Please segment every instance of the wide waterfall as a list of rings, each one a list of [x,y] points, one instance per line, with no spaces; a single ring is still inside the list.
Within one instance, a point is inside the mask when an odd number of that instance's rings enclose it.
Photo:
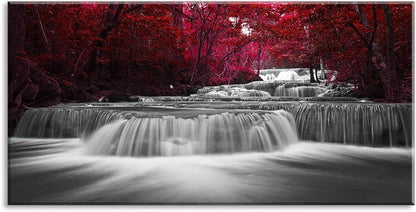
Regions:
[[[290,144],[297,142],[297,134],[295,128],[295,124],[292,115],[284,111],[276,111],[261,115],[256,113],[242,114],[237,114],[225,113],[213,115],[200,115],[194,118],[177,118],[173,116],[166,116],[159,118],[135,118],[119,120],[104,126],[98,130],[89,138],[85,140],[88,149],[88,153],[100,155],[137,156],[163,156],[186,155],[243,152],[257,151],[264,152],[268,152],[284,148]]]
[[[48,138],[72,138],[87,137],[101,127],[107,124],[112,124],[116,120],[126,119],[127,123],[120,124],[120,128],[124,129],[128,122],[141,122],[147,118],[153,127],[147,126],[149,131],[161,129],[150,129],[154,128],[164,128],[168,126],[158,127],[153,122],[163,124],[167,122],[166,113],[174,117],[169,123],[180,125],[188,123],[192,125],[205,126],[200,122],[207,122],[215,117],[221,121],[211,123],[226,126],[230,134],[235,134],[237,126],[236,117],[246,116],[253,117],[263,116],[264,111],[285,110],[293,115],[297,131],[301,139],[323,142],[373,146],[397,146],[412,147],[412,104],[382,104],[366,103],[306,102],[302,103],[294,102],[235,102],[198,102],[180,101],[171,104],[182,109],[157,108],[139,105],[158,104],[158,102],[146,102],[103,107],[100,103],[90,107],[82,107],[76,106],[63,108],[59,107],[43,109],[31,109],[27,110],[19,123],[14,136],[19,137]],[[236,108],[241,108],[262,111],[238,114]],[[215,110],[187,109],[186,107],[202,108],[209,106]],[[200,127],[193,133],[201,134],[204,130]],[[224,134],[224,139],[233,136]],[[199,118],[205,115],[207,120]],[[193,128],[186,131],[191,134]],[[220,113],[228,114],[225,112],[230,112],[227,116]],[[132,116],[138,120],[133,121]],[[185,140],[192,138],[187,136]],[[231,140],[230,143],[238,143]]]

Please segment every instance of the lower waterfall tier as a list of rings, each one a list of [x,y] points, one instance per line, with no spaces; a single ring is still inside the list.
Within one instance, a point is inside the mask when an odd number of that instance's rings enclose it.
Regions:
[[[256,113],[242,114],[238,114],[224,113],[212,115],[200,115],[194,118],[176,118],[172,116],[166,116],[159,118],[141,118],[121,119],[105,125],[96,131],[88,138],[84,139],[89,154],[96,155],[141,156],[166,156],[187,155],[242,152],[268,152],[284,148],[292,143],[296,143],[298,140],[293,117],[290,113],[281,110],[261,115]]]

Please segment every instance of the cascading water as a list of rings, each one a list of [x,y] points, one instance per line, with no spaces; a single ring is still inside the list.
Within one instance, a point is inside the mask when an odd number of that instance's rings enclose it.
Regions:
[[[30,109],[26,112],[16,130],[15,137],[54,138],[82,138],[87,144],[88,153],[97,154],[127,156],[163,156],[242,152],[257,151],[271,151],[284,148],[291,143],[297,142],[297,137],[294,119],[291,114],[283,110],[266,113],[224,113],[184,118],[172,116],[163,116],[151,118],[143,116],[143,112],[137,111],[130,111],[123,107],[110,109],[88,108],[75,108]]]
[[[270,93],[264,91],[256,90],[248,90],[244,88],[236,87],[228,87],[224,88],[222,89],[224,90],[213,90],[207,93],[205,93],[205,97],[211,97],[215,98],[222,97],[269,97],[271,96]]]
[[[87,143],[87,150],[89,154],[98,155],[139,156],[163,156],[186,155],[243,152],[257,151],[264,152],[268,152],[284,148],[290,144],[297,142],[297,136],[293,117],[287,112],[283,111],[276,111],[260,115],[256,113],[242,114],[237,114],[225,113],[213,115],[199,115],[198,117],[185,119],[171,116],[166,116],[159,118],[132,118],[128,120],[119,120],[104,126],[98,130],[89,138],[84,141]]]
[[[225,104],[218,104],[219,108],[225,110],[240,108],[255,110],[284,110],[290,112],[295,117],[296,127],[300,138],[306,140],[313,140],[323,142],[373,146],[397,146],[412,147],[412,108],[411,104],[384,104],[362,103],[282,103],[268,102],[252,104],[248,102],[243,104],[236,102],[229,102]],[[95,108],[61,108],[39,109],[30,109],[24,114],[15,131],[15,137],[52,138],[73,138],[86,137],[99,128],[114,121],[133,117],[140,118],[149,118],[150,114],[146,111],[132,111],[124,106],[109,109]],[[187,113],[194,113],[193,117],[198,116],[199,111],[182,111],[178,118]],[[166,114],[162,112],[152,116],[160,118]],[[210,101],[210,108],[216,109],[216,103]],[[197,108],[208,103],[202,103],[202,105],[195,104]],[[204,111],[205,115],[214,111]]]
[[[17,126],[13,137],[53,138],[74,138],[82,136],[86,132],[90,132],[101,126],[102,126],[112,121],[123,117],[123,113],[109,110],[92,109],[56,108],[48,108],[42,109],[28,109],[24,114]]]
[[[411,139],[412,131],[412,114],[411,105],[389,104],[359,104],[355,105],[347,104],[311,104],[309,105],[301,105],[296,112],[296,117],[300,135],[303,139],[337,143],[373,146],[399,146],[412,147]]]
[[[297,80],[298,76],[299,77],[297,73],[293,71],[286,71],[284,72],[280,72],[279,75],[273,80],[285,80],[290,81]]]
[[[283,84],[282,86],[278,86],[275,91],[274,96],[284,96],[303,97],[315,97],[325,92],[328,89],[316,86],[302,86],[286,88],[285,87]]]
[[[260,70],[260,78],[264,81],[277,81],[282,80],[287,81],[292,80],[290,81],[297,80],[309,80],[308,69],[302,68],[293,68],[291,69],[270,69]]]
[[[412,104],[390,104],[344,103],[307,103],[305,104],[298,104],[288,109],[295,117],[299,135],[301,139],[325,142],[373,146],[399,146],[412,147]],[[272,110],[281,109],[283,105],[275,104],[262,104],[258,109]]]
[[[301,86],[317,86],[320,84],[316,83],[311,83],[308,81],[292,81],[280,80],[278,81],[266,82],[258,81],[250,83],[249,83],[243,86],[244,88],[249,89],[264,91],[269,93],[273,95],[276,93],[276,89],[281,86],[284,86],[285,88]]]

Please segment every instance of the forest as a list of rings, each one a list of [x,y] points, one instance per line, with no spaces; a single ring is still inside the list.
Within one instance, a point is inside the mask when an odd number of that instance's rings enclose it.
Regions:
[[[96,101],[104,96],[115,94],[126,95],[159,96],[189,95],[204,86],[212,85],[245,83],[259,79],[260,69],[302,67],[312,70],[325,69],[327,82],[335,84],[349,83],[354,85],[354,95],[382,102],[412,102],[412,3],[371,4],[341,3],[248,3],[244,4],[230,3],[184,2],[179,4],[157,3],[148,4],[126,3],[109,4],[97,3],[35,3],[18,4],[8,3],[8,93],[9,125],[14,123],[26,107],[52,106],[59,103]]]

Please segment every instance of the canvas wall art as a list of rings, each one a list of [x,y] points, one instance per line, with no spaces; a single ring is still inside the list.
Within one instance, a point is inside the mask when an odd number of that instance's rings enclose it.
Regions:
[[[189,2],[8,2],[8,205],[161,204],[238,205],[255,204],[413,204],[413,172],[412,91],[413,3],[400,2],[366,3],[342,2]]]

